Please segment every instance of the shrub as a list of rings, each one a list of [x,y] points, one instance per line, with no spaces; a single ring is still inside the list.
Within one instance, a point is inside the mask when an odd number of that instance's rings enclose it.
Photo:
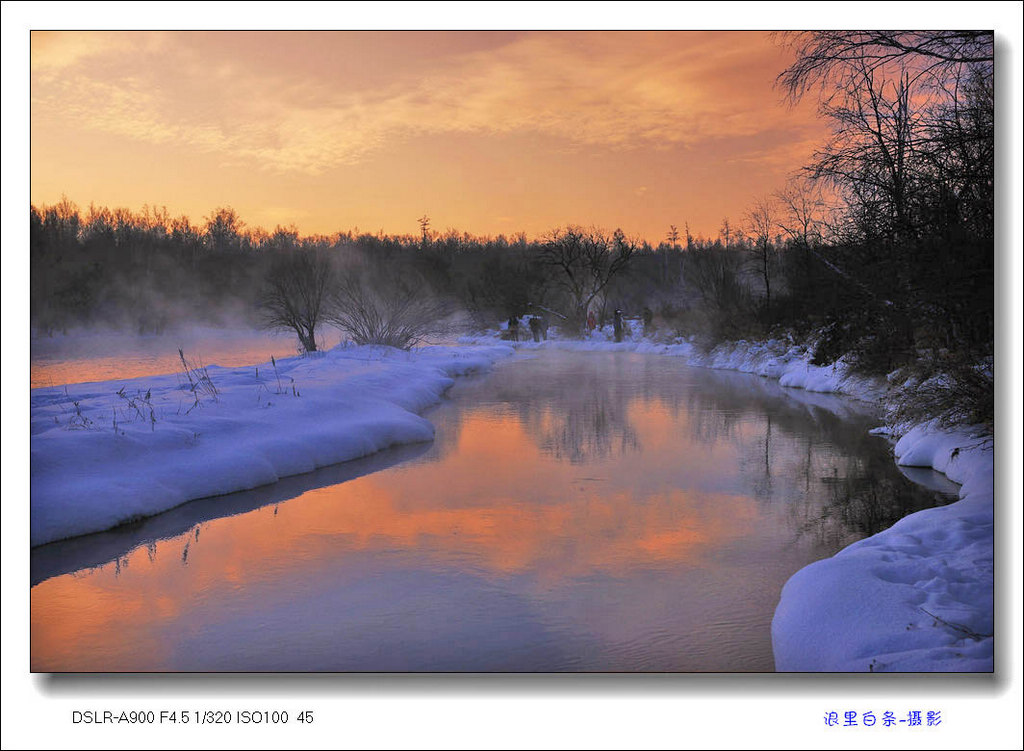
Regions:
[[[431,292],[421,276],[409,270],[394,270],[389,273],[383,269],[352,265],[334,287],[325,319],[344,332],[352,342],[359,345],[372,344],[408,349],[446,331],[444,321],[451,312],[450,306]]]
[[[994,388],[992,362],[971,365],[942,358],[923,361],[917,366],[900,371],[900,377],[908,377],[915,386],[903,390],[890,406],[890,417],[894,422],[914,423],[934,420],[946,427],[965,424],[985,427],[991,430],[994,420]]]

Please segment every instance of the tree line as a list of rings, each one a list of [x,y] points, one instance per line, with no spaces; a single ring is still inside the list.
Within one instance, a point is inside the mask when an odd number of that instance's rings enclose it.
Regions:
[[[525,235],[480,237],[451,230],[441,233],[424,228],[419,236],[343,232],[302,237],[295,228],[277,227],[272,233],[247,226],[232,208],[217,208],[198,226],[185,217],[170,218],[165,209],[128,210],[91,206],[84,212],[66,198],[54,206],[31,207],[31,320],[38,334],[50,334],[78,326],[109,325],[140,333],[156,333],[175,320],[208,321],[231,315],[258,324],[274,294],[279,308],[300,304],[311,316],[312,296],[339,295],[338,284],[346,283],[348,297],[391,286],[445,300],[483,326],[540,306],[556,311],[570,335],[581,329],[589,311],[604,320],[616,307],[634,313],[649,305],[664,323],[664,331],[724,337],[762,332],[766,310],[781,315],[792,285],[786,259],[798,244],[821,244],[819,220],[805,221],[797,232],[772,225],[776,203],[763,202],[749,212],[749,223],[733,228],[726,217],[721,235],[711,239],[671,229],[657,247],[622,232],[568,225],[531,240]],[[326,320],[323,313],[314,314],[313,328]],[[313,335],[307,326],[304,345],[312,344]]]
[[[332,321],[354,341],[417,342],[425,332],[402,329],[403,321],[434,319],[459,310],[483,326],[540,309],[558,312],[564,336],[582,333],[588,312],[603,320],[616,308],[635,314],[650,307],[660,335],[696,337],[704,341],[777,336],[811,339],[819,364],[843,357],[864,372],[879,374],[903,368],[936,397],[930,412],[949,414],[953,397],[966,419],[991,419],[994,322],[994,49],[990,32],[829,32],[783,33],[778,40],[795,51],[795,62],[778,76],[779,90],[792,101],[817,94],[820,114],[829,121],[834,135],[781,191],[755,199],[740,218],[724,218],[716,237],[692,236],[688,224],[670,225],[658,245],[595,227],[564,226],[534,239],[523,235],[488,237],[430,229],[430,216],[419,217],[419,235],[348,232],[301,237],[295,227],[248,228],[232,208],[217,208],[198,225],[160,209],[80,209],[68,201],[31,209],[31,316],[33,328],[45,334],[78,325],[121,324],[141,332],[158,331],[171,320],[233,317],[291,328],[306,350],[316,347],[316,327]]]

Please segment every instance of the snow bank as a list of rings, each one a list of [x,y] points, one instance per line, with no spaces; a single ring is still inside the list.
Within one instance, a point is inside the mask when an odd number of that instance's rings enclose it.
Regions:
[[[192,392],[184,373],[32,390],[31,401],[31,546],[100,530],[163,511],[193,499],[244,490],[325,466],[367,455],[393,445],[433,439],[433,425],[416,414],[439,400],[456,376],[484,370],[513,351],[511,347],[493,344],[475,347],[432,347],[410,352],[381,347],[339,347],[317,356],[291,358],[253,366],[226,368],[211,366],[206,370],[219,393]]]
[[[846,361],[842,359],[828,366],[818,366],[811,363],[812,354],[806,347],[788,344],[778,340],[770,340],[766,342],[751,342],[742,341],[720,345],[705,355],[697,354],[692,360],[693,364],[714,368],[736,370],[776,379],[784,386],[824,393],[838,393],[869,401],[876,401],[885,392],[885,382],[880,379],[872,379],[854,374]]]
[[[991,439],[967,431],[949,432],[922,425],[904,435],[894,448],[899,465],[933,467],[961,485],[959,501],[948,506],[924,510],[904,518],[885,531],[851,545],[833,557],[812,564],[799,571],[785,585],[771,628],[777,670],[791,671],[993,671],[993,448]]]

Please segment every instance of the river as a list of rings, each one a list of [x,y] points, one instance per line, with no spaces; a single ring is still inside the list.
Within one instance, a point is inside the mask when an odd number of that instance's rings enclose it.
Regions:
[[[540,351],[502,362],[490,374],[459,379],[442,405],[426,413],[437,429],[435,441],[391,450],[248,492],[197,501],[130,526],[32,550],[31,664],[34,671],[773,671],[769,625],[784,582],[800,568],[882,529],[914,510],[954,500],[956,487],[935,473],[914,476],[931,488],[911,482],[895,467],[887,441],[867,432],[879,423],[869,404],[787,389],[757,376],[689,367],[676,358],[638,354]]]

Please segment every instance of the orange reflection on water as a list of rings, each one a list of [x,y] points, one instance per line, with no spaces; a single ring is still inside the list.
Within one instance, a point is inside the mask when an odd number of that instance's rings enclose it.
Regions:
[[[70,384],[121,380],[179,373],[181,369],[178,348],[195,364],[241,367],[267,362],[272,354],[279,359],[296,355],[295,342],[287,335],[257,331],[228,329],[209,333],[183,332],[138,337],[122,334],[87,334],[34,338],[31,343],[30,388],[49,387]]]
[[[554,459],[534,442],[518,415],[466,410],[461,422],[456,449],[437,461],[418,463],[308,492],[279,505],[204,523],[182,536],[138,548],[115,562],[90,571],[46,580],[32,590],[32,665],[34,670],[130,670],[158,664],[175,630],[188,627],[190,611],[244,608],[254,598],[279,596],[276,583],[329,576],[344,580],[359,576],[364,555],[415,555],[420,566],[463,571],[485,577],[524,576],[546,590],[594,573],[621,578],[640,568],[659,569],[681,564],[698,565],[705,552],[749,534],[755,520],[756,506],[749,498],[718,492],[683,490],[661,482],[640,491],[628,453],[586,468]],[[669,450],[672,436],[654,404],[632,413],[639,439],[652,451]],[[123,642],[143,645],[144,664],[111,658]]]

